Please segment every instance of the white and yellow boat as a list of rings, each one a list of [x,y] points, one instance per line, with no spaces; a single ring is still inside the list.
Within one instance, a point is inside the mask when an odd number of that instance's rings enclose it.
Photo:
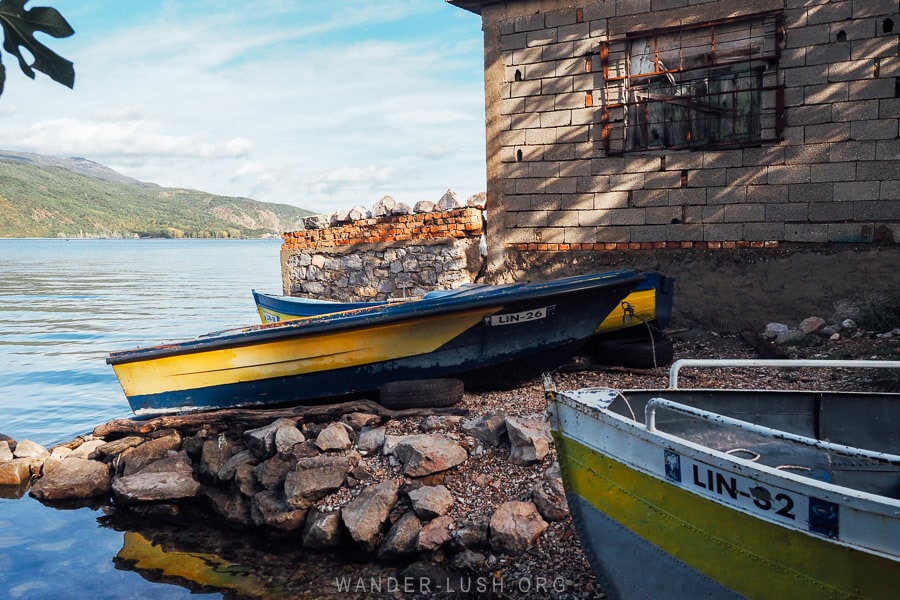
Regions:
[[[197,339],[112,353],[107,357],[135,414],[308,401],[373,391],[392,381],[450,377],[480,379],[509,376],[512,371],[535,371],[565,362],[587,341],[604,316],[646,277],[634,271],[617,271],[565,278],[547,282],[481,286],[414,302],[386,304],[210,334]]]
[[[898,393],[678,389],[677,372],[685,366],[738,367],[833,367],[844,366],[900,369],[900,361],[678,361],[672,366],[670,389],[620,391],[605,389],[557,391],[546,381],[550,419],[570,509],[586,552],[610,598],[783,598],[800,599],[841,598],[894,599],[900,589],[900,399]]]

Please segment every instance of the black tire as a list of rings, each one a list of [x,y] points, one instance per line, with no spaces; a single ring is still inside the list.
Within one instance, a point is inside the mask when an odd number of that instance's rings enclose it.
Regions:
[[[379,401],[382,406],[391,409],[430,408],[449,407],[454,405],[462,399],[464,388],[463,382],[459,379],[447,378],[435,378],[437,379],[406,380],[390,382],[382,386],[379,393]]]
[[[598,363],[611,366],[620,366],[630,368],[650,369],[669,365],[674,357],[674,349],[671,339],[662,334],[651,339],[643,337],[634,339],[605,339],[597,340],[592,346],[592,358]]]

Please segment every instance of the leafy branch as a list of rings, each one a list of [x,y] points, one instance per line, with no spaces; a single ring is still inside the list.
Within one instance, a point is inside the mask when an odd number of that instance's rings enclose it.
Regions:
[[[30,78],[35,79],[35,70],[43,72],[55,81],[70,88],[74,87],[75,73],[73,63],[58,55],[35,38],[35,33],[40,32],[56,38],[64,38],[74,34],[74,30],[56,9],[48,7],[37,7],[26,10],[25,5],[29,0],[0,0],[0,25],[3,29],[4,37],[3,49],[17,58],[20,69]],[[6,77],[6,68],[0,62],[0,94],[2,94]],[[23,47],[32,58],[31,64],[22,51]]]

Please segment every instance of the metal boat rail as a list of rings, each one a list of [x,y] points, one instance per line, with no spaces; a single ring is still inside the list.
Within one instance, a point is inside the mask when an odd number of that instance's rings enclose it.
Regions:
[[[679,389],[678,382],[678,374],[682,368],[865,368],[900,369],[900,361],[862,360],[783,359],[679,359],[672,364],[669,371],[669,382],[668,389]]]

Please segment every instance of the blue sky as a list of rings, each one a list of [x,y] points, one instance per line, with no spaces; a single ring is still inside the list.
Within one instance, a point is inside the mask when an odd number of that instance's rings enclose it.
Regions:
[[[13,57],[4,53],[8,81],[0,100],[0,149],[91,159],[142,181],[296,205],[323,213],[358,205],[369,206],[386,194],[411,205],[422,199],[437,201],[448,188],[463,198],[485,190],[483,59],[480,17],[437,0],[261,0],[251,3],[233,0],[32,0],[26,5],[56,7],[77,32],[66,39],[41,38],[52,50],[75,63],[76,81],[72,91],[39,73],[35,82],[20,73]]]

